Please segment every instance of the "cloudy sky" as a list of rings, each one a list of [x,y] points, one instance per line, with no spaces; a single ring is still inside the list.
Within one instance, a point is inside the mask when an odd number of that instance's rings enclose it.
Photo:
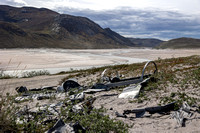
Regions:
[[[0,4],[6,5],[17,6],[19,7],[24,6],[43,7],[51,9],[60,13],[87,17],[94,21],[102,27],[106,28],[108,27],[122,35],[127,37],[142,38],[157,38],[165,40],[181,37],[187,37],[200,38],[200,0],[47,0],[1,0]]]

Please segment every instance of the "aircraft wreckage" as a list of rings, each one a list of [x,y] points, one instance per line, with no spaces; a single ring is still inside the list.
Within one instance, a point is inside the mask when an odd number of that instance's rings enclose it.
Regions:
[[[40,88],[29,89],[29,91],[26,87],[20,86],[22,87],[17,87],[16,90],[18,93],[22,93],[22,96],[15,98],[16,102],[33,99],[38,100],[48,99],[53,96],[57,98],[61,97],[65,97],[67,95],[69,96],[69,100],[73,103],[79,103],[74,105],[73,104],[72,111],[76,113],[77,113],[83,110],[83,106],[89,108],[87,109],[92,110],[93,106],[92,105],[96,98],[92,98],[85,100],[85,93],[94,93],[102,91],[107,91],[113,89],[111,88],[120,87],[124,87],[123,91],[118,96],[118,98],[136,98],[140,91],[143,85],[151,79],[154,74],[158,71],[156,63],[154,61],[150,61],[145,64],[140,77],[136,77],[120,79],[118,73],[117,73],[116,77],[112,78],[105,76],[105,72],[106,73],[108,69],[105,69],[102,73],[100,79],[100,83],[97,83],[90,87],[80,85],[75,79],[69,79],[62,83],[62,85],[57,87],[58,86],[48,86]],[[151,107],[140,109],[126,110],[125,109],[123,114],[116,112],[116,116],[118,117],[122,117],[127,118],[127,114],[134,113],[135,113],[137,118],[142,116],[146,113],[144,112],[149,112],[150,114],[159,113],[167,113],[173,110],[174,110],[174,108],[175,102],[173,102],[163,106]],[[44,114],[47,107],[50,112],[51,113],[46,115],[52,115],[59,116],[59,112],[60,112],[59,108],[62,106],[66,106],[69,104],[66,102],[60,102],[56,104],[51,104],[47,106],[46,104],[39,108],[40,109],[35,109],[31,110],[27,108],[25,110],[31,114],[34,113],[34,114],[40,112]],[[55,127],[53,127],[46,132],[48,132],[57,131],[56,127],[60,128],[64,126],[65,127],[66,125],[60,118],[55,125]],[[180,117],[180,113],[183,113],[179,111],[179,112],[173,114],[172,117],[178,121],[180,125],[183,125],[183,121],[184,117]],[[154,68],[152,73],[145,74],[147,67],[149,64],[153,64]],[[52,90],[55,92],[50,94],[42,93],[29,93],[32,92],[39,92],[44,91],[47,90]],[[188,111],[185,111],[190,113],[190,107],[189,107],[186,102],[180,111],[188,109]],[[70,130],[76,130],[74,125],[78,125],[80,124],[76,123],[71,127],[75,128]],[[74,94],[68,94],[72,91],[76,91],[76,93]],[[18,112],[19,116],[24,114],[24,112]],[[78,127],[82,130],[84,130],[84,128],[80,126]]]

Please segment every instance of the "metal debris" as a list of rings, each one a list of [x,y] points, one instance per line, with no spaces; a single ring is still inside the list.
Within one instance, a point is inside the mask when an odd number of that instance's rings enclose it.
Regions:
[[[16,87],[15,90],[19,93],[27,92],[28,91],[26,87],[24,86],[19,86],[21,87]]]
[[[93,85],[89,90],[88,88],[85,92],[84,90],[84,93],[91,93],[103,91],[106,91],[110,89],[107,85],[101,83]]]
[[[140,84],[138,85],[132,85],[128,87],[124,88],[123,92],[117,97],[119,98],[136,98],[134,97],[138,96],[140,90],[142,86]]]
[[[55,125],[51,128],[46,133],[67,133],[67,130],[65,126],[65,124],[62,119],[60,119],[55,123]],[[73,128],[72,128],[73,129]],[[73,130],[72,130],[73,131]]]
[[[45,133],[80,133],[78,132],[85,133],[86,131],[86,129],[82,126],[78,123],[80,122],[73,123],[75,124],[69,123],[71,124],[65,124],[63,120],[61,119],[59,119],[52,128],[51,128]]]
[[[149,78],[147,78],[141,82],[137,84],[133,84],[125,88],[124,88],[123,92],[119,95],[119,98],[136,98],[139,94],[141,87],[142,89],[142,84],[147,82],[151,79]]]
[[[155,62],[153,61],[148,61],[145,65],[142,71],[142,75],[140,77],[136,77],[125,79],[120,79],[119,81],[115,82],[112,83],[112,82],[106,84],[104,84],[110,88],[115,87],[123,86],[127,85],[140,83],[143,82],[144,79],[149,77],[153,74],[148,73],[150,74],[145,75],[145,71],[147,66],[151,63],[153,63],[155,68],[153,75],[154,74],[157,72],[157,66]]]
[[[150,74],[145,75],[145,71],[147,66],[151,63],[154,65],[155,69],[153,73],[154,75],[157,71],[157,66],[155,62],[153,61],[148,61],[145,65],[142,71],[142,73],[140,77],[135,77],[124,79],[120,79],[118,75],[118,73],[117,72],[117,77],[112,78],[112,79],[108,77],[105,77],[105,71],[106,73],[107,69],[104,70],[101,75],[101,80],[100,78],[101,83],[100,84],[96,84],[91,88],[87,89],[89,90],[83,91],[86,93],[90,93],[102,91],[110,90],[111,88],[123,86],[129,85],[133,85],[132,86],[132,90],[131,87],[127,88],[126,87],[124,93],[128,91],[126,90],[130,90],[134,91],[135,89],[135,87],[133,87],[134,84],[141,84],[147,81],[152,74],[148,73]],[[140,86],[138,86],[137,91],[139,90]],[[136,92],[131,92],[135,94],[134,95],[138,93]],[[134,96],[126,96],[129,97],[136,97]],[[102,83],[105,81],[107,81],[107,83]],[[121,98],[124,96],[120,96]],[[122,95],[124,95],[123,93]]]
[[[128,117],[124,114],[121,114],[116,111],[115,114],[117,117],[127,118]]]
[[[72,95],[69,97],[71,101],[78,101],[76,100],[80,101],[83,101],[85,97],[85,95],[82,91],[81,93]]]
[[[179,110],[174,112],[174,113],[171,114],[171,117],[176,120],[179,126],[184,127],[185,127],[185,122],[186,120],[191,118],[193,115],[193,114],[195,111],[191,109],[191,107],[186,103],[188,102],[184,102],[182,106]]]
[[[75,79],[69,79],[65,81],[62,85],[63,88],[66,93],[68,91],[72,88],[76,88],[80,87],[80,86]]]
[[[149,107],[141,109],[126,110],[125,109],[123,114],[125,115],[126,114],[135,113],[136,117],[137,118],[142,117],[145,113],[146,112],[150,113],[148,114],[153,114],[157,113],[164,114],[169,113],[169,112],[174,110],[174,107],[176,102],[171,102],[173,103],[170,103],[166,105],[163,106]]]

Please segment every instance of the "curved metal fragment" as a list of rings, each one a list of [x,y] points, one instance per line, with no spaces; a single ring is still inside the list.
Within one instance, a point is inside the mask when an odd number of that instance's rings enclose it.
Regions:
[[[145,71],[147,66],[151,63],[153,63],[155,67],[154,75],[157,71],[157,66],[155,62],[153,61],[148,61],[145,65],[142,71],[141,79],[143,80],[144,74]]]

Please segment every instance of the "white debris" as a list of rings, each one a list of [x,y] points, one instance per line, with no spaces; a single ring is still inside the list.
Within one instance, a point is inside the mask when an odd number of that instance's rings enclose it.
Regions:
[[[137,97],[142,86],[140,84],[138,85],[132,85],[128,87],[124,88],[123,92],[120,94],[118,98],[133,98]]]

